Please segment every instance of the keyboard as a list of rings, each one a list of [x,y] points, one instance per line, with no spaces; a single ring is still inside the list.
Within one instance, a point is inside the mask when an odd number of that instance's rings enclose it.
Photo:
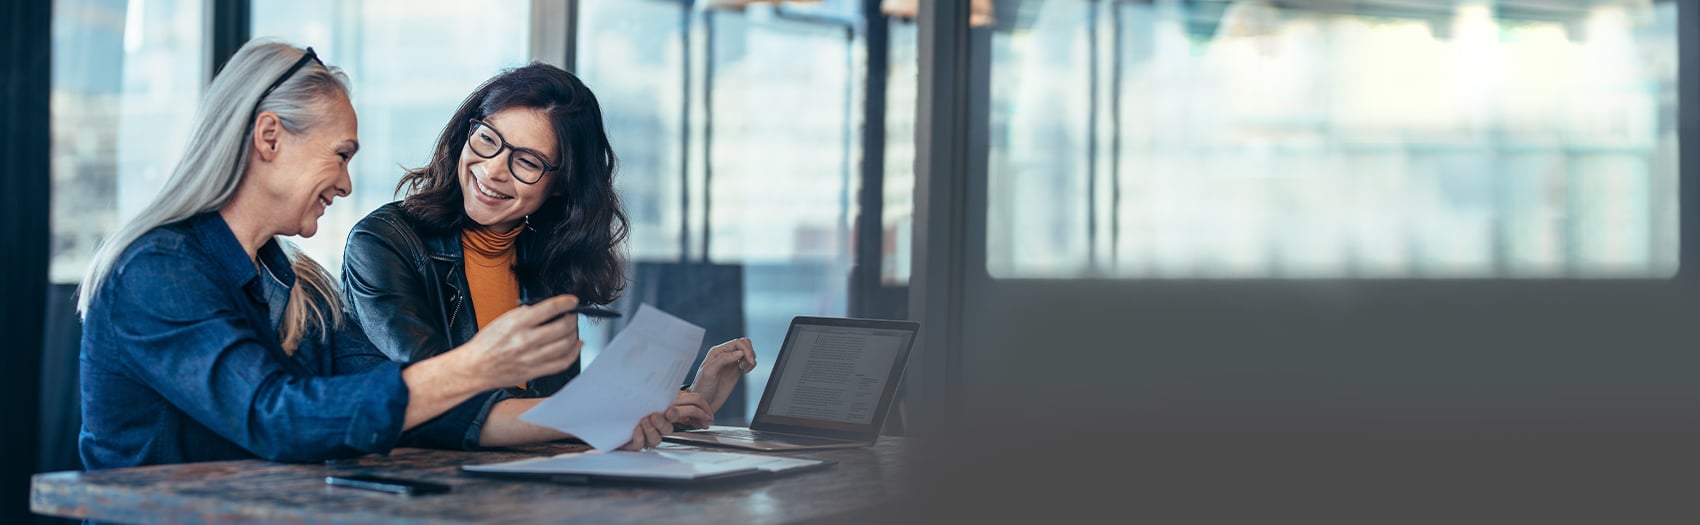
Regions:
[[[844,443],[840,440],[835,440],[748,430],[749,429],[718,429],[695,431],[694,433],[719,437],[755,441],[773,442],[799,445],[816,445]]]

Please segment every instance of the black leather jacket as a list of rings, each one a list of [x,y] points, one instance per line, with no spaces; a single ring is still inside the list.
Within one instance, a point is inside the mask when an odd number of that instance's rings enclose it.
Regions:
[[[349,310],[359,320],[374,345],[393,360],[406,364],[435,356],[468,342],[478,330],[464,269],[460,232],[436,232],[411,218],[396,201],[382,206],[363,219],[351,231],[344,253],[342,288]],[[568,370],[529,381],[523,390],[516,386],[505,390],[510,397],[541,397],[555,393],[580,371],[576,362]],[[520,235],[517,245],[519,260],[526,260],[528,248],[537,235],[528,230]],[[543,292],[540,283],[520,281],[521,297],[541,298]]]

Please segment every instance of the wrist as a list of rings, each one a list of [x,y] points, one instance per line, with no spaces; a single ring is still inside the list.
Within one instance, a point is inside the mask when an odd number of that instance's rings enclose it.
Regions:
[[[402,370],[402,378],[409,391],[409,401],[410,411],[417,401],[427,405],[450,400],[462,400],[481,391],[454,372],[453,364],[439,357],[416,362]]]
[[[443,373],[439,379],[453,384],[474,393],[501,387],[503,383],[491,378],[492,372],[486,361],[477,358],[477,353],[471,348],[472,342],[426,361],[435,361],[435,364]]]

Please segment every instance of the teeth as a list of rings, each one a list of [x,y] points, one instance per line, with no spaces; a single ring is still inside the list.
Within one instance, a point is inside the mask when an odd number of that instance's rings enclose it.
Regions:
[[[504,199],[510,199],[511,197],[497,193],[489,189],[485,186],[475,177],[474,181],[475,185],[479,192],[491,198]]]

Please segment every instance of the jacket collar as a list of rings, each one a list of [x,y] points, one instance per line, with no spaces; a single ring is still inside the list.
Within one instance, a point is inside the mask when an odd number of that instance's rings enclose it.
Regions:
[[[461,230],[456,229],[451,232],[433,232],[421,235],[421,240],[428,258],[458,264],[462,262],[464,254],[461,238]],[[518,258],[524,261],[530,245],[536,236],[534,231],[522,232],[515,244]]]
[[[449,267],[448,275],[452,275],[463,265],[464,253],[459,230],[452,232],[429,232],[420,236],[427,258],[442,263]],[[523,262],[537,237],[533,229],[522,233],[516,243],[517,257]],[[543,292],[541,287],[522,279],[520,283],[522,299],[534,299],[542,297]],[[464,279],[448,278],[444,284],[458,293],[463,289],[460,284]]]
[[[460,240],[458,230],[454,230],[454,233],[444,232],[435,232],[420,236],[428,258],[460,264],[463,258],[463,251]]]
[[[226,221],[214,210],[188,219],[187,225],[211,259],[214,276],[223,284],[241,288],[259,276],[256,269]],[[257,257],[261,263],[286,289],[293,286],[296,278],[287,257],[275,238],[269,240],[258,249]]]

